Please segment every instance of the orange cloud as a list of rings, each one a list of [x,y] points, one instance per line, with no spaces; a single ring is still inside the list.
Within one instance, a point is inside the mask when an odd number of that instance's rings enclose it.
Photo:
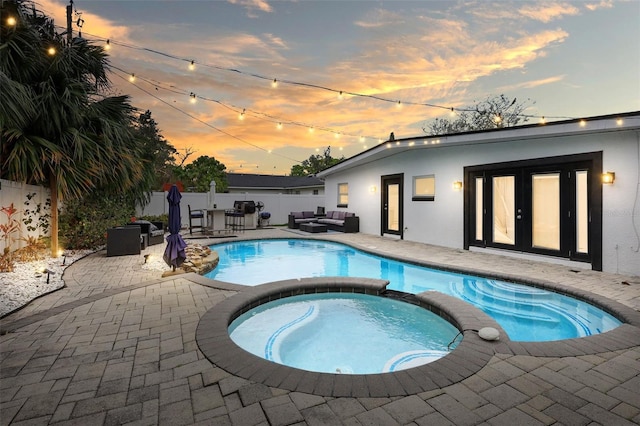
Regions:
[[[538,3],[534,3],[521,7],[519,11],[523,16],[546,23],[556,19],[560,19],[566,15],[576,15],[580,13],[577,7],[567,3],[559,3],[542,2]]]

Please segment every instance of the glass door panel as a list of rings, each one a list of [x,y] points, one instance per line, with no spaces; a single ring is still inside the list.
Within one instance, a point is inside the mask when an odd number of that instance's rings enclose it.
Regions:
[[[475,179],[475,238],[478,242],[483,240],[483,222],[484,214],[483,193],[484,177],[479,177]]]
[[[560,173],[548,173],[546,174],[532,174],[532,247],[537,248],[556,250],[560,250]]]
[[[387,187],[387,194],[388,198],[387,203],[387,222],[389,231],[400,231],[399,220],[400,217],[399,212],[399,204],[400,184],[389,184]]]
[[[575,187],[576,197],[576,245],[575,249],[576,253],[589,253],[588,243],[589,233],[588,192],[588,171],[584,171],[576,171],[575,174],[576,189]]]
[[[515,176],[493,176],[493,200],[492,204],[493,210],[493,242],[502,244],[515,245]]]

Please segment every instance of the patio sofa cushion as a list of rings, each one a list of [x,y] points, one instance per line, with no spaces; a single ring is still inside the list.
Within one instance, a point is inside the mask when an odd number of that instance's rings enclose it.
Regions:
[[[328,211],[325,217],[318,218],[318,223],[327,225],[329,229],[347,233],[352,233],[359,232],[359,218],[353,212],[337,211]]]

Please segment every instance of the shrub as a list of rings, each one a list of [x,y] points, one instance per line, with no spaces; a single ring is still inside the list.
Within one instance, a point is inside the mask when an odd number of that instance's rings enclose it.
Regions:
[[[106,244],[106,232],[108,228],[125,225],[135,213],[132,203],[125,201],[123,197],[94,194],[83,199],[66,202],[59,219],[59,226],[61,238],[64,247],[68,249],[93,249]]]

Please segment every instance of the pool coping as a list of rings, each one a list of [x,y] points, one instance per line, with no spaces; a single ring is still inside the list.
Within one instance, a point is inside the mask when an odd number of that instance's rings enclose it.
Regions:
[[[497,322],[479,309],[460,299],[434,291],[421,292],[415,296],[421,306],[439,315],[450,322],[463,333],[463,338],[455,349],[444,357],[430,363],[404,370],[389,373],[350,375],[313,372],[277,364],[254,355],[237,346],[229,336],[228,327],[233,320],[246,311],[267,302],[296,295],[333,292],[346,293],[358,293],[379,295],[385,291],[389,281],[374,279],[347,277],[320,277],[283,280],[245,288],[240,292],[214,306],[202,316],[196,330],[196,341],[200,350],[211,363],[236,376],[272,387],[330,397],[380,397],[403,396],[440,389],[464,380],[483,368],[495,354],[546,356],[560,357],[585,355],[629,348],[640,344],[640,331],[637,324],[624,324],[610,331],[592,336],[548,342],[512,342]],[[485,341],[479,337],[477,331],[484,327],[493,327],[501,333],[498,341]],[[625,306],[609,300],[611,308],[620,308],[629,319],[636,321],[640,318],[640,314]],[[237,289],[236,285],[205,279],[211,281],[210,287]]]

